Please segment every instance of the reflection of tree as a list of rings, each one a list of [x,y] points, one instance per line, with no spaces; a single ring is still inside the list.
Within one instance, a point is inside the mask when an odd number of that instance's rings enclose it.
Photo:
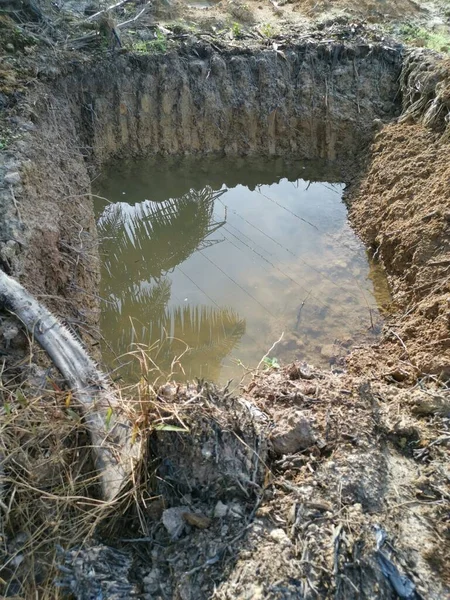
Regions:
[[[145,333],[149,323],[160,320],[170,299],[171,289],[171,282],[167,279],[163,278],[155,284],[143,287],[138,284],[128,286],[120,296],[110,295],[109,303],[103,306],[102,313],[102,325],[105,330],[110,341],[110,349],[113,354],[111,358],[128,351],[133,343],[141,340]]]
[[[159,320],[151,322],[146,336],[142,336],[141,341],[149,347],[154,347],[152,354],[159,368],[168,374],[171,369],[171,365],[174,358],[182,355],[181,362],[185,375],[189,379],[200,377],[214,380],[218,380],[222,361],[238,344],[241,338],[245,333],[245,321],[239,318],[238,314],[231,309],[197,305],[178,307],[166,311]]]
[[[133,207],[122,203],[108,205],[98,223],[103,250],[106,254],[103,266],[103,295],[107,300],[102,309],[102,325],[107,334],[111,351],[116,356],[128,351],[135,342],[154,348],[154,359],[163,371],[169,371],[173,358],[183,353],[188,345],[190,350],[183,355],[182,364],[188,378],[198,376],[216,379],[219,373],[221,361],[238,343],[245,331],[245,322],[232,310],[202,306],[167,308],[171,293],[171,282],[164,275],[184,261],[194,252],[218,241],[206,239],[224,223],[214,223],[213,216],[214,202],[222,193],[207,187],[199,192],[192,190],[179,199],[172,199],[158,203],[146,201]]]
[[[107,207],[101,217],[98,224],[101,237],[107,242],[103,245],[109,250],[104,262],[104,282],[113,286],[118,279],[123,284],[123,274],[125,266],[130,281],[135,282],[159,277],[183,262],[195,251],[209,246],[216,242],[205,239],[221,227],[222,223],[215,223],[213,219],[214,200],[225,192],[214,191],[208,186],[199,192],[192,190],[180,198],[157,203],[146,201],[133,207],[122,203],[112,204]]]
[[[108,331],[108,337],[111,341],[110,350],[116,355],[133,348],[133,343],[138,343],[148,349],[150,355],[161,370],[166,373],[170,373],[172,361],[177,357],[182,355],[181,363],[187,378],[202,377],[217,380],[220,372],[221,362],[238,344],[245,331],[245,321],[239,318],[238,314],[231,309],[206,306],[185,306],[168,309],[165,305],[167,291],[170,296],[170,284],[166,279],[162,281],[138,297],[129,296],[126,304],[109,309],[105,317],[104,325]]]

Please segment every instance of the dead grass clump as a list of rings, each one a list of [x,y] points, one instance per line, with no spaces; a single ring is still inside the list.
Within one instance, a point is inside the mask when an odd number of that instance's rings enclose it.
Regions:
[[[58,547],[66,548],[81,542],[91,535],[104,511],[105,505],[98,498],[98,487],[90,451],[88,434],[72,404],[71,393],[56,389],[53,394],[48,391],[36,395],[22,386],[14,389],[2,387],[3,405],[0,415],[0,464],[2,483],[0,500],[2,512],[0,590],[4,595],[19,594],[26,598],[34,597],[47,598],[55,597],[51,583],[57,573]]]
[[[36,367],[19,366],[19,378],[3,371],[0,383],[0,595],[48,599],[61,597],[55,581],[60,579],[67,551],[100,539],[104,541],[125,531],[145,535],[149,533],[146,511],[153,503],[152,491],[155,487],[147,457],[142,455],[120,497],[109,503],[100,499],[101,489],[92,456],[92,443],[72,393],[55,381],[46,377],[44,371],[38,368],[45,382],[35,386],[37,377],[24,376],[24,370],[33,371]],[[157,380],[168,381],[140,349],[131,359],[137,360],[141,375],[137,379],[138,383],[122,390],[119,409],[132,424],[133,443],[147,439],[152,430],[187,431],[175,402],[175,393],[166,388],[156,391]]]
[[[413,121],[422,122],[424,126],[438,131],[445,132],[445,139],[449,139],[448,126],[448,115],[450,107],[450,60],[446,58],[441,58],[422,50],[415,50],[409,52],[405,59],[400,82],[403,98],[403,113],[399,122]]]

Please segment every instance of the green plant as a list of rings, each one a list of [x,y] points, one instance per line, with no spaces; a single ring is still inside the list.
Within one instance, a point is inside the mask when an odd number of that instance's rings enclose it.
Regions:
[[[263,360],[264,364],[267,368],[271,368],[276,369],[280,368],[280,365],[277,359],[278,358],[265,357]]]
[[[275,34],[275,29],[270,23],[266,23],[261,26],[261,32],[265,37],[270,38],[274,36]]]
[[[158,53],[163,53],[167,51],[167,39],[161,31],[157,30],[156,33],[156,38],[148,43],[149,50]]]
[[[134,52],[141,53],[147,53],[148,51],[147,44],[149,43],[141,40],[132,43],[132,49]]]
[[[425,47],[442,52],[450,52],[450,37],[447,33],[429,31],[426,29],[417,25],[414,25],[407,23],[401,25],[398,31],[401,37],[406,43],[417,46]]]
[[[236,22],[234,22],[231,27],[231,31],[234,38],[238,38],[242,37],[242,28],[240,24]]]
[[[134,52],[143,54],[146,53],[163,53],[167,51],[167,42],[166,38],[163,33],[157,30],[155,39],[148,41],[140,40],[136,40],[132,45],[132,49]]]

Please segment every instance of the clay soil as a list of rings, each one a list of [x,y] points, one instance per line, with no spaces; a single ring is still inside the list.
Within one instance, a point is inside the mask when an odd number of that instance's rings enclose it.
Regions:
[[[448,379],[450,375],[450,339],[449,334],[450,312],[450,236],[450,166],[448,160],[449,144],[433,132],[419,124],[402,123],[389,125],[378,134],[373,145],[370,166],[356,190],[350,191],[350,217],[356,229],[380,257],[389,275],[396,304],[397,315],[388,323],[382,344],[354,355],[349,362],[358,372],[365,369],[402,381],[408,377],[426,374],[435,375]]]

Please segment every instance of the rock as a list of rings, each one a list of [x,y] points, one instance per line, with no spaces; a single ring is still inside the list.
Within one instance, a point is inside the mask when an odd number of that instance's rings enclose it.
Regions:
[[[155,567],[150,572],[147,576],[144,577],[143,582],[143,586],[146,594],[155,595],[160,591],[161,571]]]
[[[290,365],[287,371],[287,374],[290,380],[295,380],[300,378],[300,370],[299,366],[294,363]]]
[[[275,453],[279,455],[283,455],[294,454],[299,451],[307,448],[313,445],[316,441],[311,426],[309,419],[305,415],[299,411],[292,410],[288,410],[285,414],[278,422],[270,437],[272,443],[272,447]]]
[[[310,380],[314,379],[316,377],[315,376],[310,367],[307,363],[302,363],[299,367],[299,375],[301,379]]]
[[[211,519],[203,515],[198,513],[188,512],[184,512],[182,515],[184,521],[190,525],[200,529],[208,529],[211,524]]]
[[[174,385],[169,383],[165,385],[164,385],[159,388],[157,392],[158,396],[159,397],[163,398],[168,401],[173,401],[176,397],[177,391],[177,387]]]
[[[270,532],[270,537],[275,541],[278,543],[285,545],[289,545],[291,543],[288,537],[284,531],[283,529],[277,528],[279,529],[275,529]]]
[[[15,325],[14,324],[7,326],[3,327],[1,333],[2,333],[2,337],[6,340],[8,346],[10,341],[16,337],[17,337],[19,333],[19,328]]]
[[[10,172],[5,175],[4,178],[5,183],[13,185],[21,182],[21,177],[19,172]]]
[[[330,359],[336,356],[337,352],[334,344],[327,344],[322,346],[321,351],[321,355],[323,358]]]
[[[437,414],[444,417],[450,417],[450,399],[443,396],[434,395],[429,397],[421,396],[413,398],[412,403],[412,413],[418,415],[430,415]]]
[[[373,120],[372,125],[373,129],[376,131],[381,131],[384,125],[382,121],[379,119],[377,118]]]
[[[216,505],[214,511],[214,517],[217,518],[222,518],[226,516],[228,512],[228,506],[219,500]]]
[[[183,506],[179,507],[175,507],[164,510],[162,516],[162,522],[171,537],[173,541],[177,540],[180,537],[184,530],[186,525],[186,521],[184,520],[183,515],[187,512],[186,507]]]
[[[245,510],[243,506],[236,500],[235,500],[229,504],[229,513],[232,518],[238,519],[242,519],[245,515]]]
[[[14,45],[12,43],[8,43],[7,45],[6,43],[6,50],[9,52],[14,52],[15,50]]]

